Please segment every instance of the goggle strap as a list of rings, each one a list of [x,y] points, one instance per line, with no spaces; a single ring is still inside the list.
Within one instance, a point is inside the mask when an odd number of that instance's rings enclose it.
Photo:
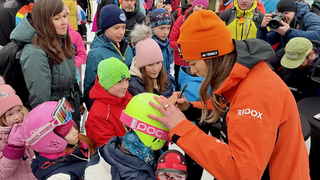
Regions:
[[[157,138],[167,141],[171,141],[171,139],[169,137],[169,131],[165,130],[159,128],[143,122],[138,119],[133,118],[127,114],[123,111],[122,112],[120,118],[121,122],[123,123],[134,130],[136,130],[154,137]]]

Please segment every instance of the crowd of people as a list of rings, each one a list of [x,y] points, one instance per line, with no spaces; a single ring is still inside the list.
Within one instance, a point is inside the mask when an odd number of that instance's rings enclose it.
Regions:
[[[97,12],[92,14],[92,0],[7,0],[0,3],[0,51],[11,53],[8,45],[14,43],[21,49],[16,56],[28,96],[27,101],[20,97],[9,79],[0,78],[0,179],[133,179],[160,180],[173,179],[200,180],[204,169],[217,179],[310,179],[308,154],[302,133],[297,101],[308,97],[320,96],[320,83],[313,81],[315,68],[320,66],[320,0],[315,0],[313,4],[292,0],[269,1],[253,0],[218,0],[219,10],[209,10],[210,0],[98,0]],[[88,51],[83,43],[87,40],[87,23],[92,24],[95,35]],[[81,117],[86,109],[88,113],[84,134],[79,132]],[[185,153],[168,149],[168,142],[177,144]],[[80,66],[85,64],[85,77],[81,77]],[[83,88],[79,86],[84,79]]]

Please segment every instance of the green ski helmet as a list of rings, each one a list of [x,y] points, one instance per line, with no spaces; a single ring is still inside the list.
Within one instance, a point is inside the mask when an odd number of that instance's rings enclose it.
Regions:
[[[166,143],[167,141],[171,141],[168,136],[170,130],[166,127],[160,122],[152,119],[146,115],[150,114],[162,117],[163,115],[156,109],[149,105],[149,101],[151,101],[159,105],[161,105],[152,97],[156,94],[148,93],[142,93],[133,97],[127,105],[126,109],[121,113],[120,119],[124,124],[134,130],[134,131],[145,146],[149,147],[153,150],[157,150],[162,148]]]

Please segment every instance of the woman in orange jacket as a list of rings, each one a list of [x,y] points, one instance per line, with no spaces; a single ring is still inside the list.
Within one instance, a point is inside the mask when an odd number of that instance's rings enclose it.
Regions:
[[[308,154],[303,138],[298,110],[292,93],[276,74],[263,61],[274,56],[272,48],[266,42],[256,39],[249,39],[242,41],[232,40],[231,33],[213,11],[201,10],[190,15],[181,28],[181,32],[178,42],[182,58],[190,64],[191,72],[204,77],[199,91],[202,111],[200,123],[213,124],[220,120],[222,124],[220,139],[207,135],[191,122],[187,120],[186,115],[189,119],[194,115],[195,107],[187,102],[183,95],[179,100],[176,93],[170,99],[154,97],[162,106],[150,102],[151,105],[162,113],[162,117],[147,115],[151,118],[160,121],[171,130],[169,136],[180,148],[213,176],[219,180],[242,179],[250,180],[267,179],[275,179],[306,180],[310,179],[309,172]],[[178,102],[177,107],[171,102]],[[210,94],[206,93],[210,87]]]

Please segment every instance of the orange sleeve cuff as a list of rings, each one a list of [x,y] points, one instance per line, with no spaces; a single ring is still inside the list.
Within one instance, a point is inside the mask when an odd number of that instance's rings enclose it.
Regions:
[[[175,135],[179,136],[180,137],[184,136],[186,134],[194,128],[197,128],[197,126],[190,121],[186,119],[182,121],[178,124],[172,129],[171,130],[169,133],[169,138],[172,139],[172,136]]]

